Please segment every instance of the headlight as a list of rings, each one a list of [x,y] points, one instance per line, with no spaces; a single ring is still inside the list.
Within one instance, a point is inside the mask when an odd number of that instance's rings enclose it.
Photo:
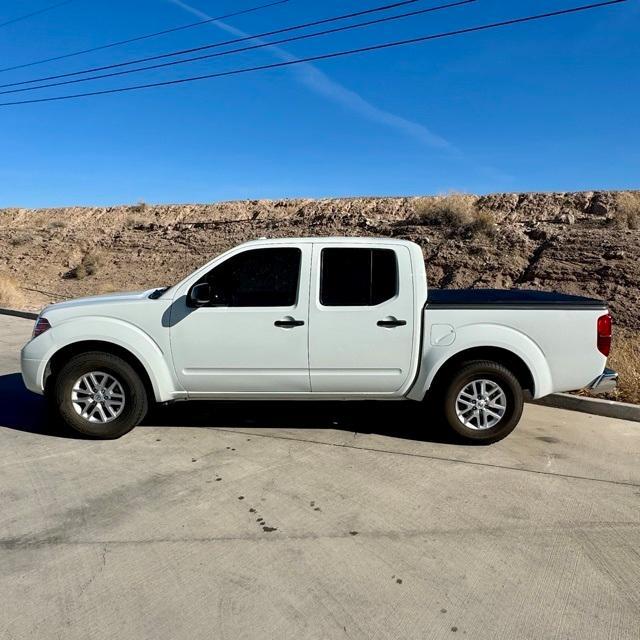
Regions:
[[[37,337],[51,328],[49,321],[43,317],[39,317],[37,320],[33,330],[32,337],[33,338]]]

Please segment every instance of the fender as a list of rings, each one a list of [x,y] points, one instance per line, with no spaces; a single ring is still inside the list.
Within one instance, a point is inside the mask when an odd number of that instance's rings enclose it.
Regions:
[[[553,389],[551,373],[546,359],[541,349],[530,337],[515,329],[497,324],[486,323],[482,324],[472,324],[456,328],[454,341],[448,346],[434,346],[430,344],[430,325],[424,325],[423,349],[418,377],[407,397],[413,400],[423,399],[439,370],[448,360],[466,350],[481,347],[494,347],[508,351],[519,357],[529,369],[534,382],[534,398],[539,398],[551,393]]]
[[[186,397],[186,393],[179,391],[177,383],[169,366],[167,358],[158,344],[145,332],[134,324],[115,318],[96,316],[82,316],[55,324],[52,328],[31,344],[35,346],[35,342],[41,342],[38,357],[40,361],[37,372],[38,383],[43,388],[46,368],[53,355],[65,347],[75,343],[87,341],[96,341],[112,343],[128,351],[138,359],[144,368],[150,380],[156,402],[166,402],[182,397]]]

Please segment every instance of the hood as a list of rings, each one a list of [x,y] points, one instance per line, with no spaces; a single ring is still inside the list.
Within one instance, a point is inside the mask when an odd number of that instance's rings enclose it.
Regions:
[[[74,308],[80,308],[94,305],[98,305],[102,306],[112,304],[120,304],[130,302],[140,301],[148,298],[151,293],[157,290],[157,287],[143,291],[112,293],[68,300],[50,305],[44,308],[41,315],[45,315],[49,311],[68,310]]]

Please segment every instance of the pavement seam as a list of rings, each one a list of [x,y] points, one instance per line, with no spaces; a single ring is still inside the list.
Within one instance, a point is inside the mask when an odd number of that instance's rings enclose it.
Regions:
[[[573,539],[573,534],[576,530],[585,531],[604,531],[614,529],[640,529],[640,522],[574,522],[565,524],[559,523],[544,527],[519,526],[507,527],[480,527],[441,529],[382,531],[359,531],[357,536],[353,536],[349,533],[334,533],[320,534],[316,533],[288,534],[281,530],[278,534],[266,536],[262,534],[171,538],[151,538],[134,540],[118,539],[74,540],[55,539],[45,540],[34,540],[22,545],[11,544],[10,550],[36,548],[51,546],[70,546],[85,545],[90,546],[162,544],[191,543],[199,543],[204,544],[220,542],[276,542],[322,540],[352,540],[383,539],[399,540],[405,538],[416,538],[434,536],[490,534],[520,534],[525,535],[556,532],[565,533]],[[0,538],[0,550],[4,541]]]
[[[249,435],[257,437],[267,438],[328,446],[401,456],[434,460],[438,461],[500,469],[518,472],[535,474],[549,477],[579,480],[640,488],[640,484],[636,483],[600,478],[595,478],[570,474],[554,473],[538,470],[521,468],[476,461],[470,461],[424,454],[388,450],[370,447],[363,447],[342,443],[334,443],[269,434],[264,434],[219,428],[215,428],[211,430],[229,433],[233,433],[244,436]]]

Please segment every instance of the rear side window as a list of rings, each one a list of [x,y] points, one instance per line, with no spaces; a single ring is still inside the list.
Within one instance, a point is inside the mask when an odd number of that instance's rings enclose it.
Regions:
[[[270,307],[291,306],[296,304],[301,261],[301,250],[296,248],[266,248],[245,251],[230,258],[208,273],[206,280],[211,285],[212,299],[212,306],[245,307]]]
[[[328,248],[322,250],[321,261],[320,301],[323,306],[374,306],[393,298],[398,292],[398,273],[396,255],[394,251],[389,249],[345,248]]]

